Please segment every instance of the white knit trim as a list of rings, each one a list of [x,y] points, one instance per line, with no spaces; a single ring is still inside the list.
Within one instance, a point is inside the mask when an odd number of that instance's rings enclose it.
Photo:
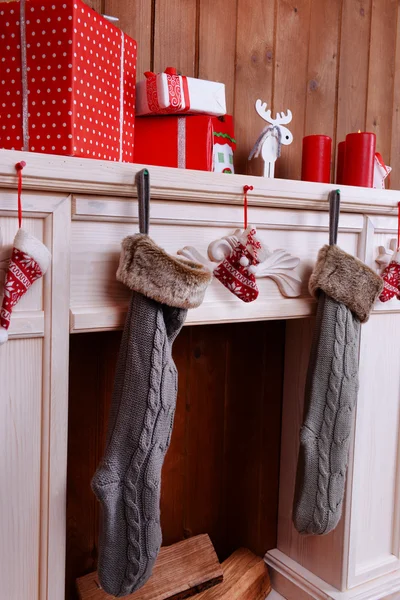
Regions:
[[[7,330],[0,326],[0,345],[4,344],[8,339],[8,334]]]
[[[22,252],[26,253],[36,261],[44,275],[50,265],[51,255],[46,246],[39,240],[31,234],[22,229],[19,229],[14,240],[14,247]]]

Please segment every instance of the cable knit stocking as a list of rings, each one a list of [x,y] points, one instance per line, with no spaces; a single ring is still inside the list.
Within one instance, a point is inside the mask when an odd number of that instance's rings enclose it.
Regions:
[[[377,274],[362,262],[342,250],[336,245],[339,217],[339,192],[333,192],[330,196],[330,244],[320,250],[309,284],[310,293],[318,299],[318,308],[307,376],[305,395],[305,418],[300,434],[300,446],[293,516],[294,525],[300,533],[322,535],[334,530],[341,517],[351,436],[358,390],[358,356],[361,323],[367,321],[372,308],[383,288],[383,282]]]
[[[360,321],[343,303],[339,303],[322,293],[319,299],[314,338],[311,352],[306,394],[309,404],[306,408],[306,417],[300,433],[300,453],[298,466],[296,499],[293,516],[296,528],[300,533],[323,534],[335,529],[341,515],[349,450],[349,444],[358,389],[358,360]]]
[[[107,446],[104,458],[92,481],[92,488],[102,504],[103,513],[98,570],[101,584],[106,591],[118,597],[131,593],[137,589],[148,579],[161,545],[160,508],[161,468],[171,439],[177,392],[177,372],[171,355],[172,345],[184,322],[188,311],[163,305],[134,292],[126,322],[118,363],[110,416]]]
[[[98,576],[102,586],[107,593],[117,597],[128,595],[142,587],[150,577],[161,545],[160,506],[161,470],[171,437],[177,394],[177,372],[172,357],[172,345],[184,323],[188,309],[200,306],[213,274],[201,264],[170,255],[161,248],[148,236],[150,179],[148,170],[142,170],[138,175],[139,219],[140,233],[123,239],[117,279],[131,289],[133,293],[126,321],[118,360],[109,421],[105,454],[92,480],[92,488],[101,504]]]

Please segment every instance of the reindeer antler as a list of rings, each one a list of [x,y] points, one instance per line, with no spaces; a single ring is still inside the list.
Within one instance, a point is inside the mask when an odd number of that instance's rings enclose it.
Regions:
[[[288,109],[286,114],[286,116],[284,112],[280,113],[277,113],[277,117],[274,121],[274,124],[280,125],[284,125],[290,123],[292,119],[292,112]]]
[[[261,118],[270,123],[271,123],[271,111],[270,109],[266,110],[267,108],[267,102],[262,102],[261,98],[256,101],[255,107],[257,112]]]
[[[280,113],[278,112],[275,119],[272,119],[271,114],[271,109],[266,110],[267,108],[267,102],[262,102],[261,98],[256,101],[255,107],[257,112],[262,119],[266,121],[272,125],[284,125],[290,123],[292,119],[292,112],[288,109],[286,116],[284,112]]]

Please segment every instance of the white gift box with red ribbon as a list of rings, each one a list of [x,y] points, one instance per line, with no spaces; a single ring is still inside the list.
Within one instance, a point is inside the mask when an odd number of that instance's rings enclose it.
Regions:
[[[137,93],[136,110],[137,116],[164,114],[207,114],[215,116],[222,116],[226,114],[225,84],[178,75],[175,69],[167,68],[164,73],[157,74],[150,72],[145,73],[146,79],[137,83],[136,95]]]

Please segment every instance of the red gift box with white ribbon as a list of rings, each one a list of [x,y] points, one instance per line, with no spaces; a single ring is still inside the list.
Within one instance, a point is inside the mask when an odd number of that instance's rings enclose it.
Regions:
[[[146,165],[153,165],[229,173],[234,173],[233,154],[236,147],[232,116],[228,115],[219,118],[206,115],[145,117],[136,119],[135,146],[135,162]]]
[[[21,150],[129,162],[133,162],[135,105],[136,61],[136,42],[127,36],[80,0],[21,0],[17,2],[0,2],[0,148]]]
[[[216,116],[222,116],[226,114],[225,84],[183,76],[177,74],[176,69],[169,67],[162,73],[157,74],[150,72],[145,73],[146,79],[137,83],[137,103],[136,112],[137,116],[164,114],[206,114]]]

